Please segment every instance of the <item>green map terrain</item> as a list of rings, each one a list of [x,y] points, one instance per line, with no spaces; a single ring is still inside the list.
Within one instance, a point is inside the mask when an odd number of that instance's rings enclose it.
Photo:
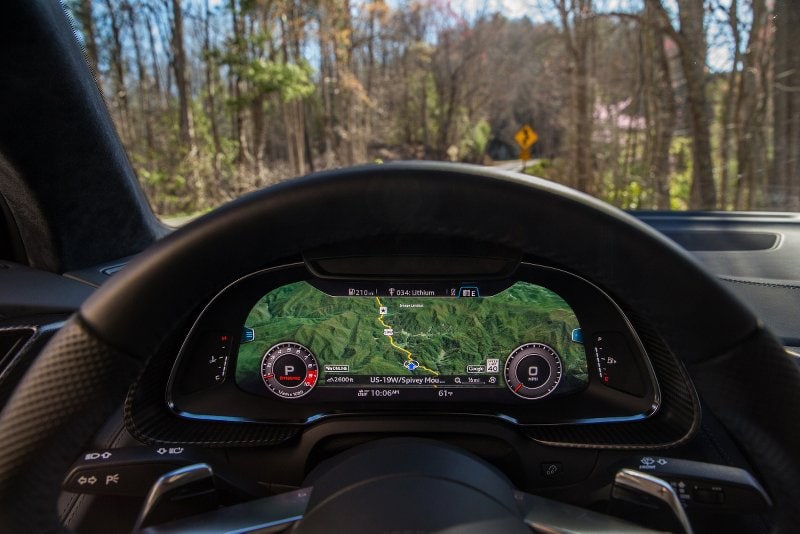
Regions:
[[[275,289],[259,300],[247,317],[245,325],[254,330],[254,342],[240,344],[236,369],[236,382],[245,389],[257,391],[264,386],[260,376],[261,361],[265,352],[277,342],[293,341],[304,345],[316,355],[320,370],[320,386],[325,384],[325,364],[348,365],[350,375],[465,375],[467,365],[482,365],[489,358],[501,359],[497,386],[504,387],[503,370],[507,356],[516,348],[527,341],[545,343],[557,351],[563,362],[562,384],[578,385],[587,382],[586,356],[583,345],[571,341],[571,331],[580,327],[577,318],[568,304],[554,292],[535,284],[519,282],[495,296],[484,298],[445,298],[331,297],[306,282],[298,282]],[[419,366],[410,371],[403,365],[412,359]],[[384,335],[385,328],[393,328],[393,336]],[[379,313],[381,304],[387,308],[385,316]]]

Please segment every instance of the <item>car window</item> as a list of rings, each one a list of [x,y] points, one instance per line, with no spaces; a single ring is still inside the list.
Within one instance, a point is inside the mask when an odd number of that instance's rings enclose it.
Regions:
[[[309,172],[362,163],[415,159],[468,162],[524,172],[578,189],[622,208],[642,210],[800,210],[800,15],[794,0],[496,0],[488,1],[406,0],[384,1],[348,0],[64,0],[141,185],[157,215],[176,225],[251,190]]]

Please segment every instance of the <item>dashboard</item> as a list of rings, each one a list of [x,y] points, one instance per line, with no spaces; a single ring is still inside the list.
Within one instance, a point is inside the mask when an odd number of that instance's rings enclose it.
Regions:
[[[389,435],[433,438],[480,455],[509,475],[519,488],[587,506],[620,467],[635,465],[647,470],[671,446],[676,456],[724,462],[705,438],[715,418],[706,415],[699,435],[699,402],[684,367],[661,338],[664,324],[651,325],[640,302],[578,262],[554,262],[530,253],[506,254],[483,244],[452,249],[487,253],[479,258],[441,256],[442,241],[433,240],[410,257],[405,246],[390,247],[386,257],[303,257],[262,264],[267,267],[219,280],[227,285],[195,290],[199,301],[173,322],[173,332],[128,391],[123,414],[128,443],[152,445],[152,458],[200,446],[210,457],[218,454],[235,470],[268,485],[271,492],[280,493],[303,483],[309,469],[355,446]],[[351,248],[374,251],[370,241]]]
[[[216,295],[200,314],[182,345],[169,379],[167,395],[170,408],[182,418],[244,422],[306,424],[330,416],[378,413],[461,414],[499,418],[517,425],[562,424],[641,420],[655,414],[660,405],[660,389],[645,349],[624,313],[603,291],[587,281],[562,269],[523,262],[495,274],[469,278],[347,278],[326,276],[301,262],[269,268],[241,278]]]

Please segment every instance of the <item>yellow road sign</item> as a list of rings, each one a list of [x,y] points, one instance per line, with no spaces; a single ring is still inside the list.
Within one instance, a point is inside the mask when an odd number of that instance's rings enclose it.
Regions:
[[[530,126],[526,124],[520,128],[514,136],[515,140],[522,149],[525,150],[531,147],[538,139],[538,135]]]
[[[530,150],[526,148],[521,150],[520,149],[519,158],[519,159],[523,161],[527,161],[530,160]]]

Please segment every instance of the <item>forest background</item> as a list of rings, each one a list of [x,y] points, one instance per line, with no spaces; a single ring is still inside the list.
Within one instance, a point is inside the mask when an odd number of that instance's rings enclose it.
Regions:
[[[449,160],[488,164],[519,157],[513,134],[524,124],[531,124],[539,136],[527,172],[579,189],[625,209],[800,210],[800,10],[793,0],[496,0],[483,3],[438,0],[63,0],[136,172],[156,213],[163,217],[200,213],[256,188],[313,171],[361,163],[409,159]]]

